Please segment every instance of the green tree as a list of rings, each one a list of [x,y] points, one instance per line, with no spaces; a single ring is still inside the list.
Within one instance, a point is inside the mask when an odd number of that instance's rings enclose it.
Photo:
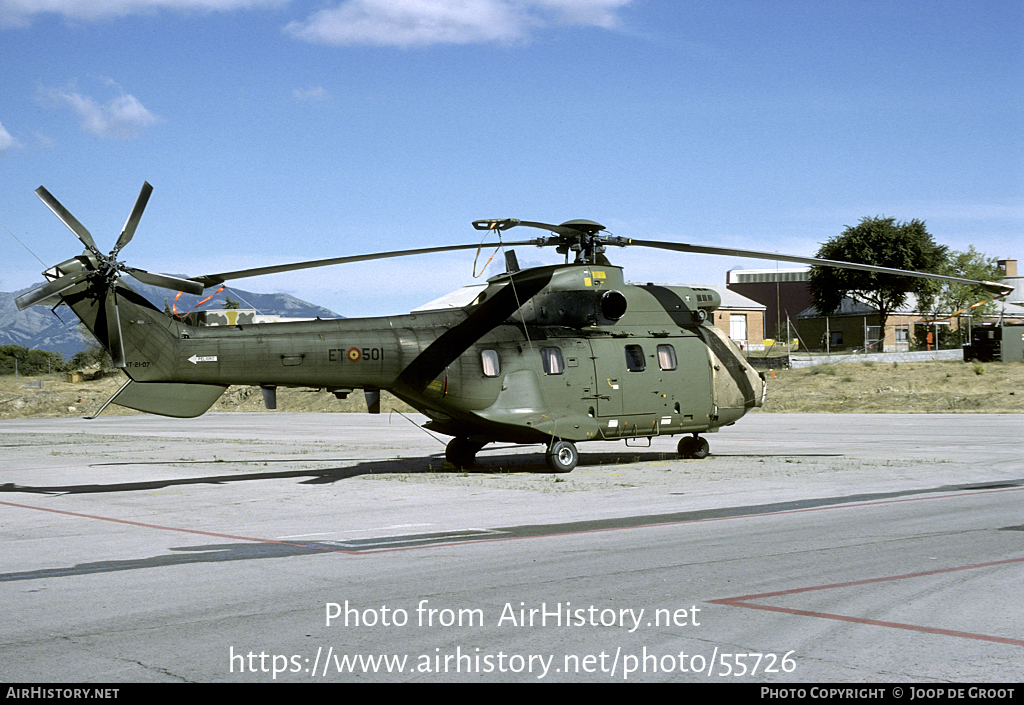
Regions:
[[[977,320],[981,317],[997,315],[998,306],[992,298],[993,294],[987,293],[972,285],[949,282],[939,284],[932,309],[930,313],[932,318],[941,319],[949,318],[959,314],[968,315]],[[998,266],[998,259],[979,252],[971,245],[967,251],[950,251],[941,272],[943,274],[974,280],[999,281],[1003,278],[1003,272]],[[958,346],[967,342],[967,325],[951,329],[949,342]]]
[[[225,300],[222,305],[222,309],[231,310],[236,310],[241,308],[241,304],[239,301],[231,299],[230,295],[226,295]]]
[[[69,368],[79,370],[94,367],[98,367],[100,371],[105,373],[114,368],[110,354],[97,342],[91,342],[85,350],[77,352],[69,362]]]
[[[17,371],[20,375],[31,376],[43,375],[51,372],[61,372],[67,366],[61,354],[54,352],[27,348],[17,345],[9,344],[0,346],[0,374],[12,375]]]
[[[823,244],[815,256],[820,258],[873,265],[883,267],[937,273],[943,268],[948,248],[935,243],[922,221],[898,222],[892,217],[862,218],[857,226],[847,226],[843,233]],[[844,298],[853,298],[871,305],[878,313],[883,331],[889,315],[906,303],[908,293],[914,293],[925,310],[930,309],[938,288],[930,280],[822,266],[813,266],[810,273],[809,290],[819,312],[827,316],[839,309]]]
[[[1003,279],[1003,272],[998,265],[998,258],[990,257],[977,251],[972,244],[966,252],[951,251],[947,260],[947,270],[942,273],[969,279],[988,281],[999,281]],[[982,311],[988,314],[994,314],[998,307],[992,300],[992,295],[979,290],[977,286],[955,283],[949,283],[944,285],[938,297],[938,309],[945,312],[954,313],[982,301],[986,301],[985,305],[976,308],[975,312]]]

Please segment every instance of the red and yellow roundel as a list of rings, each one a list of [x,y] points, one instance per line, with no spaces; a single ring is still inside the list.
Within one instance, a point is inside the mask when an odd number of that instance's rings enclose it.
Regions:
[[[361,358],[361,352],[359,348],[353,347],[347,351],[347,357],[350,362],[358,362]]]

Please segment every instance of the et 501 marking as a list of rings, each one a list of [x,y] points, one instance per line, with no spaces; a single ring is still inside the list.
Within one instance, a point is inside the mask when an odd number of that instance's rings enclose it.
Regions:
[[[328,357],[330,362],[359,362],[363,360],[380,361],[384,358],[384,348],[365,347],[365,348],[352,347],[347,349],[341,348],[328,350]]]

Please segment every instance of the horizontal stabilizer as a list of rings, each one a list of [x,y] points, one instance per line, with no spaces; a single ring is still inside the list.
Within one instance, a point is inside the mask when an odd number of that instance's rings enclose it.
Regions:
[[[103,408],[111,403],[148,413],[179,418],[192,418],[202,415],[215,403],[227,388],[227,385],[178,383],[164,382],[137,382],[130,380],[119,389]]]

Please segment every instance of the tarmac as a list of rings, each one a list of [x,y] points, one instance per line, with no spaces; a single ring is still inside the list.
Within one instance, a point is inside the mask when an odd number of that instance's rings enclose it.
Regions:
[[[620,443],[580,444],[581,464],[567,476],[548,473],[540,447],[485,447],[473,472],[458,472],[443,463],[444,442],[398,414],[217,413],[186,421],[145,416],[0,421],[0,596],[6,609],[0,632],[0,682],[7,683],[259,682],[442,682],[979,683],[1019,682],[1024,633],[1019,587],[1024,577],[1024,455],[1019,448],[1024,415],[812,415],[755,413],[709,437],[712,455],[702,460],[681,460],[670,437],[632,448]]]

